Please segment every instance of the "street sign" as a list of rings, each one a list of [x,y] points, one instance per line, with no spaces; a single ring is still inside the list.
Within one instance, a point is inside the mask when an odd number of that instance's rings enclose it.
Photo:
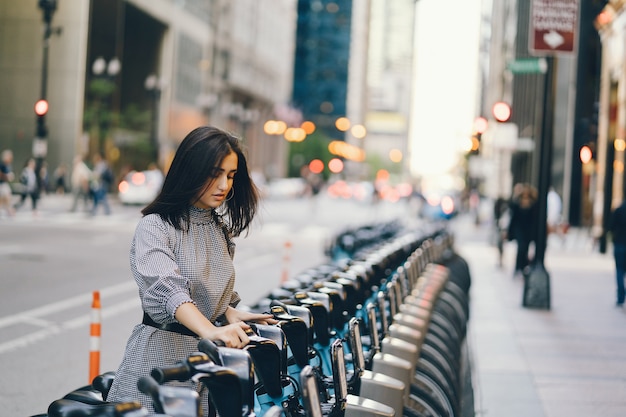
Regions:
[[[566,54],[575,52],[579,16],[579,0],[532,0],[532,4],[530,20],[529,43],[530,54],[543,55]]]
[[[491,123],[488,128],[483,137],[492,149],[501,150],[515,150],[517,145],[518,137],[518,126],[514,123]]]
[[[516,74],[545,74],[547,70],[547,63],[546,59],[542,57],[540,58],[534,57],[536,58],[521,58],[510,61],[507,63],[506,67],[511,73]]]
[[[34,157],[39,158],[45,158],[47,155],[47,142],[44,138],[36,137],[33,140],[32,149],[32,153]]]

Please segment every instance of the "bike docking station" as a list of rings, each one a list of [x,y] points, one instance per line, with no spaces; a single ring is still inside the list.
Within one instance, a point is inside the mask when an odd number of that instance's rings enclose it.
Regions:
[[[251,324],[250,343],[243,349],[228,348],[205,339],[198,340],[198,351],[171,366],[146,370],[147,375],[138,380],[138,389],[152,399],[153,412],[135,402],[123,403],[107,402],[106,397],[114,377],[113,371],[97,375],[88,386],[80,388],[51,403],[47,413],[31,417],[126,417],[149,416],[189,417],[209,416],[232,417],[250,416],[279,417],[394,417],[457,417],[467,407],[474,407],[465,339],[469,314],[470,273],[467,263],[455,252],[453,236],[441,225],[406,226],[397,221],[350,229],[339,234],[327,250],[328,263],[309,268],[291,277],[283,274],[280,285],[248,309],[254,312],[270,312],[279,323],[272,325]],[[176,386],[176,381],[196,381],[202,388],[201,394],[191,388]]]

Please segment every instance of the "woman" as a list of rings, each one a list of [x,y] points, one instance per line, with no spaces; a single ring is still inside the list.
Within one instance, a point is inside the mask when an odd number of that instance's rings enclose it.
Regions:
[[[227,347],[242,348],[250,341],[245,331],[249,329],[248,320],[270,325],[276,323],[270,314],[257,314],[235,309],[240,299],[234,288],[235,274],[232,261],[235,245],[231,238],[239,235],[248,228],[256,212],[258,201],[257,189],[250,178],[246,160],[238,139],[214,127],[201,127],[190,132],[180,145],[159,194],[151,204],[144,208],[131,245],[130,254],[131,269],[138,286],[144,314],[142,324],[135,326],[128,342],[123,360],[117,372],[107,400],[112,401],[136,400],[152,411],[151,399],[137,390],[137,381],[141,376],[148,375],[154,367],[172,365],[196,351],[199,338],[223,341]],[[201,386],[190,382],[185,384],[201,391]],[[206,402],[206,388],[202,394]]]

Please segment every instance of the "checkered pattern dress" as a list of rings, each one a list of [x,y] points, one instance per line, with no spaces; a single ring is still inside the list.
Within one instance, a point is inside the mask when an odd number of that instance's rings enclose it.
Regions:
[[[211,210],[204,210],[191,207],[189,231],[178,230],[155,214],[145,215],[139,222],[130,248],[130,263],[133,276],[137,283],[143,310],[157,323],[176,323],[174,316],[177,308],[184,303],[193,302],[204,315],[214,322],[223,314],[229,305],[234,306],[241,300],[234,290],[235,273],[232,261],[235,245],[225,232],[218,216]],[[140,377],[149,374],[153,368],[171,365],[186,358],[190,353],[197,351],[197,338],[159,329],[139,323],[134,328],[126,346],[125,354],[116,375],[107,400],[112,402],[136,400],[153,412],[152,400],[137,389],[137,382]],[[203,408],[206,408],[206,390],[193,382],[172,384],[191,387],[203,393]]]

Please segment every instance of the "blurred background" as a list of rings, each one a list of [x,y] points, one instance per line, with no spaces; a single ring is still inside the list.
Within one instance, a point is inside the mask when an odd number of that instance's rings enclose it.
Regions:
[[[624,197],[624,166],[626,146],[626,1],[617,0],[0,0],[0,151],[13,151],[14,199],[19,200],[19,174],[26,161],[34,157],[43,199],[39,216],[21,208],[10,221],[0,209],[0,336],[0,408],[8,415],[30,415],[44,411],[51,401],[87,382],[89,312],[94,288],[102,291],[103,318],[102,371],[117,369],[129,332],[142,314],[128,267],[128,247],[142,207],[154,198],[182,138],[199,125],[214,125],[238,135],[246,146],[250,170],[264,197],[254,233],[238,242],[236,262],[238,290],[249,304],[293,274],[326,261],[332,237],[346,228],[394,220],[416,220],[422,226],[441,220],[472,245],[473,263],[489,278],[497,257],[492,231],[495,200],[508,201],[516,184],[529,183],[539,190],[539,202],[545,204],[550,188],[561,198],[561,223],[571,232],[551,235],[551,245],[566,253],[556,283],[579,292],[596,323],[580,320],[580,303],[569,300],[566,319],[548,320],[568,326],[567,334],[578,335],[597,327],[600,310],[586,291],[613,280],[611,258],[591,263],[590,251],[607,252],[610,212]],[[81,159],[92,169],[100,154],[112,169],[111,212],[101,216],[72,210],[70,188],[57,188],[59,175],[68,187]],[[620,386],[616,377],[595,374],[580,364],[580,350],[574,350],[562,371],[554,371],[554,349],[540,349],[548,353],[528,369],[546,368],[550,375],[539,397],[550,399],[555,385],[569,408],[580,406],[570,398],[597,399],[578,378]],[[477,305],[500,306],[491,295],[514,307],[518,281],[504,279],[501,270],[477,292],[486,296]],[[476,352],[510,351],[493,342],[492,329],[515,329],[505,322],[487,323]],[[509,401],[498,372],[491,392],[484,390],[491,412],[499,401],[515,408],[520,402]],[[619,338],[605,337],[590,345],[590,352],[609,352]],[[581,344],[546,326],[557,348]],[[510,392],[524,396],[532,390],[525,376]],[[502,319],[507,315],[496,309],[475,317]],[[537,322],[533,322],[529,351],[537,346]],[[572,382],[585,393],[562,394]],[[612,337],[614,319],[602,321]],[[608,365],[596,368],[609,372],[620,368]],[[587,250],[586,236],[591,236],[593,249]]]
[[[179,142],[194,127],[209,123],[238,134],[246,144],[254,177],[270,193],[328,192],[346,198],[360,198],[364,193],[392,201],[415,195],[428,202],[446,195],[458,203],[460,209],[470,209],[473,194],[480,199],[508,198],[515,183],[526,182],[537,185],[546,178],[563,200],[563,218],[569,225],[590,227],[603,246],[608,212],[623,196],[624,127],[625,123],[623,2],[600,0],[562,0],[555,9],[539,1],[491,0],[363,0],[32,0],[19,2],[0,0],[0,148],[14,150],[14,169],[34,155],[40,172],[50,173],[62,165],[70,174],[74,157],[79,155],[89,163],[96,152],[104,155],[117,176],[113,194],[129,172],[146,170],[152,162],[165,172]],[[505,116],[493,115],[498,103],[503,105]]]

